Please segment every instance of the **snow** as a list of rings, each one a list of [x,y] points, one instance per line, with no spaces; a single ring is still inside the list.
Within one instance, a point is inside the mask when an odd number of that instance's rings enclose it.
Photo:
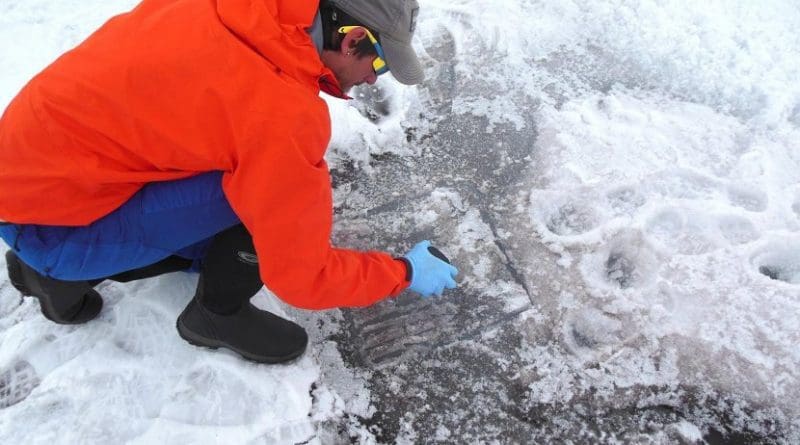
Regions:
[[[579,442],[695,443],[721,433],[779,443],[800,442],[800,143],[800,11],[792,0],[749,2],[493,0],[429,0],[422,3],[416,41],[429,81],[416,88],[403,87],[384,75],[375,86],[355,90],[356,102],[327,99],[334,125],[328,160],[335,173],[336,242],[356,248],[381,247],[402,251],[423,236],[434,239],[462,271],[460,291],[422,302],[409,296],[367,311],[311,313],[289,309],[263,289],[253,302],[304,324],[313,340],[308,353],[291,365],[251,365],[228,353],[198,349],[183,342],[174,331],[174,320],[193,293],[196,277],[180,273],[132,284],[104,283],[99,287],[107,305],[97,321],[74,328],[47,323],[32,300],[22,300],[5,279],[0,279],[0,438],[3,442],[266,443],[335,443],[345,438],[356,443],[475,442],[563,439]],[[31,76],[114,14],[133,7],[136,1],[3,0],[0,4],[0,104],[6,104]]]
[[[272,443],[301,442],[314,437],[315,429],[309,417],[312,403],[309,388],[319,377],[319,368],[308,356],[289,366],[267,367],[246,363],[232,354],[203,351],[188,345],[175,335],[174,319],[185,303],[197,278],[186,274],[175,274],[127,286],[115,284],[100,287],[108,307],[94,323],[76,327],[53,325],[38,315],[38,306],[28,299],[2,318],[2,379],[39,380],[24,400],[4,409],[0,418],[0,435],[5,443],[36,443],[49,441],[59,443],[104,443],[115,441],[138,443],[201,443],[217,437],[237,443],[257,441]],[[19,303],[19,296],[8,286],[3,286],[2,299]],[[254,300],[261,306],[270,307],[267,295],[261,293]],[[279,306],[272,311],[283,314]]]

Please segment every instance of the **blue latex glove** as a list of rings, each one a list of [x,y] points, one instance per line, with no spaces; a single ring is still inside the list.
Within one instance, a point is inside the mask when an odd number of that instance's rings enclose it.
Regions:
[[[456,287],[456,283],[454,280],[458,273],[457,269],[449,263],[443,255],[432,247],[430,241],[425,240],[416,245],[403,257],[410,266],[411,280],[410,289],[420,294],[424,297],[428,297],[433,294],[441,296],[445,288],[452,289]],[[441,259],[435,255],[442,255]]]

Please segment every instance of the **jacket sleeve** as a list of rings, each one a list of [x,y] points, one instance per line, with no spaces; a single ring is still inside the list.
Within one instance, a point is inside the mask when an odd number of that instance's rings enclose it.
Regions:
[[[405,264],[383,252],[360,252],[331,247],[330,240],[333,212],[329,171],[323,157],[328,142],[330,123],[325,109],[323,118],[317,113],[318,123],[306,116],[302,119],[290,119],[287,115],[270,120],[268,129],[260,134],[267,136],[263,144],[243,144],[235,170],[224,175],[223,186],[232,207],[252,235],[258,256],[261,277],[266,286],[280,298],[293,306],[311,309],[369,305],[386,297],[396,295],[408,286]]]

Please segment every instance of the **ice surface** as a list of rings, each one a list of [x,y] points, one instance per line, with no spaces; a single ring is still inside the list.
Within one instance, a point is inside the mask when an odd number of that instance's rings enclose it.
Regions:
[[[400,254],[420,239],[432,239],[462,271],[459,290],[427,301],[408,294],[362,310],[313,313],[283,307],[264,291],[254,300],[258,306],[294,317],[308,329],[313,342],[307,355],[291,366],[252,366],[228,354],[189,347],[174,334],[174,319],[193,292],[194,278],[179,274],[128,285],[102,284],[106,306],[98,321],[81,327],[54,326],[42,318],[34,301],[22,299],[6,280],[0,282],[0,441],[16,444],[29,439],[58,442],[449,443],[590,443],[800,442],[800,187],[800,11],[791,0],[762,2],[429,0],[423,3],[415,42],[428,79],[416,89],[400,86],[388,76],[352,92],[358,101],[328,100],[334,126],[329,158],[335,187],[335,243],[358,249],[381,248]],[[0,103],[5,104],[31,75],[115,12],[131,7],[134,1],[7,0],[0,5]]]

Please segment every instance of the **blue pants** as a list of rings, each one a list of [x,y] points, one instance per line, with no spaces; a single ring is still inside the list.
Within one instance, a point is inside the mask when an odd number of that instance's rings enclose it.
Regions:
[[[13,248],[24,262],[42,274],[61,280],[93,280],[144,267],[173,255],[191,259],[202,259],[215,234],[240,223],[224,195],[221,184],[222,172],[210,172],[186,179],[148,184],[116,210],[88,225],[78,227],[25,224],[0,226],[0,237]]]

